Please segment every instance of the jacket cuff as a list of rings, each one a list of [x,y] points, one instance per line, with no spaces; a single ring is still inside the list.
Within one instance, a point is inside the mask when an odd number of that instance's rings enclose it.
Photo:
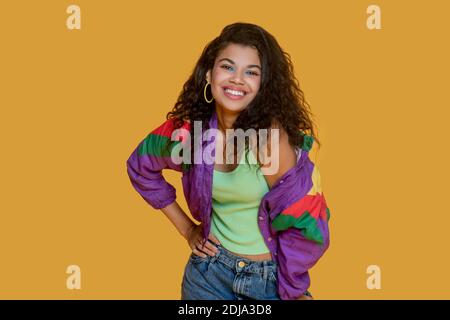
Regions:
[[[174,196],[162,201],[155,202],[152,204],[151,204],[154,209],[161,209],[171,204],[176,201],[176,196]]]

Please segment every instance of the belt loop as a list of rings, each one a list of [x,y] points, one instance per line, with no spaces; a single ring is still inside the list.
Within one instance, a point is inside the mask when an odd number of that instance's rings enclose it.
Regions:
[[[220,248],[217,249],[219,249],[217,253],[213,256],[211,258],[210,263],[214,263],[218,258],[221,253],[221,252]]]

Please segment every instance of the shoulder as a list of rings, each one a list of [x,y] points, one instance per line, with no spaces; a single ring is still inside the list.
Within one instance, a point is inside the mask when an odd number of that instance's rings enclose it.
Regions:
[[[268,161],[264,161],[265,165],[261,167],[263,173],[269,186],[271,187],[288,171],[296,165],[297,156],[295,150],[289,142],[289,136],[281,124],[274,120],[270,129],[271,138],[268,139],[268,151],[270,155],[264,154]],[[277,135],[272,136],[276,131]]]
[[[153,129],[148,133],[146,137],[141,143],[139,147],[139,154],[146,154],[163,157],[164,156],[170,156],[171,149],[181,141],[186,141],[184,136],[189,135],[190,123],[186,121],[180,121],[174,118],[166,120]],[[180,129],[177,133],[177,129]]]
[[[174,118],[170,118],[161,123],[161,124],[150,132],[150,134],[154,135],[163,136],[169,138],[172,136],[173,132],[177,129],[183,129],[190,130],[190,124],[189,120],[182,120]]]
[[[295,158],[295,151],[293,147],[290,143],[288,134],[284,128],[278,121],[274,120],[271,126],[271,135],[275,129],[278,134],[278,138],[273,141],[277,144],[279,152],[280,163],[285,161],[290,162]],[[270,145],[270,150],[274,149],[272,145]],[[270,138],[270,144],[272,142]],[[295,164],[295,160],[294,162],[293,164]]]

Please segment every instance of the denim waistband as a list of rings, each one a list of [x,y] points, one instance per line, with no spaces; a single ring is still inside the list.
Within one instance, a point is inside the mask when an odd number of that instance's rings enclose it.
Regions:
[[[277,266],[276,262],[272,260],[257,261],[248,259],[234,254],[226,249],[221,245],[214,244],[219,250],[217,254],[210,258],[212,263],[217,260],[236,272],[257,273],[263,274],[267,274],[267,272],[272,272],[276,275]]]

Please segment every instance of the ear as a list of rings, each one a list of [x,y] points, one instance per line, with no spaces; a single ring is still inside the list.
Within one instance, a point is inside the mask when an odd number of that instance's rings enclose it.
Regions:
[[[206,74],[206,79],[208,83],[211,83],[211,70],[208,70]]]

